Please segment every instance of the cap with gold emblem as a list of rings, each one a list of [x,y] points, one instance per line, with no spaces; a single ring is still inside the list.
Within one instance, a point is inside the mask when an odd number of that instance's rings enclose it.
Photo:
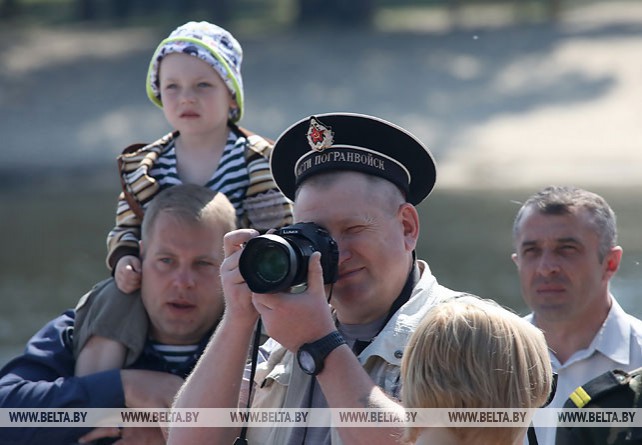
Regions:
[[[436,178],[436,166],[432,155],[426,146],[409,132],[398,126],[377,117],[351,113],[330,113],[311,116],[296,123],[282,133],[276,141],[271,159],[271,169],[276,183],[285,196],[293,200],[297,188],[306,179],[318,173],[336,170],[351,170],[382,177],[397,185],[406,195],[407,201],[414,205],[419,204],[433,189]]]

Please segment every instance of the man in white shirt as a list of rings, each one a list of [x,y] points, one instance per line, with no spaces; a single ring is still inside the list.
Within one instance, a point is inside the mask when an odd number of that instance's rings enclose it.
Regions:
[[[609,290],[609,282],[618,269],[622,256],[622,248],[617,245],[617,231],[615,214],[606,201],[597,194],[574,187],[550,186],[531,196],[518,211],[513,228],[514,252],[512,258],[517,266],[524,300],[533,311],[527,318],[544,332],[549,347],[553,370],[558,373],[557,393],[549,407],[561,408],[569,396],[578,386],[611,369],[632,370],[642,365],[642,322],[624,312]],[[555,443],[555,427],[538,427],[537,432],[538,444],[551,445]]]

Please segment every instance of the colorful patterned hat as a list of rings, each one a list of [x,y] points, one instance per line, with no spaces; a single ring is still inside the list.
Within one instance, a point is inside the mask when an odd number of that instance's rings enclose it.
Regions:
[[[189,22],[179,27],[172,32],[167,39],[163,40],[156,49],[149,65],[146,86],[147,95],[153,103],[162,108],[162,104],[160,96],[159,73],[160,63],[165,56],[172,53],[183,53],[195,56],[209,64],[221,77],[237,103],[238,107],[229,118],[234,122],[240,121],[243,113],[243,86],[241,74],[242,48],[236,39],[226,30],[216,25],[204,22]]]

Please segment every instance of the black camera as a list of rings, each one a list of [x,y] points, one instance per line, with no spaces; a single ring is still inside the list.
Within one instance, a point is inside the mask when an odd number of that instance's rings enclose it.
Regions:
[[[284,227],[271,234],[262,235],[254,238],[247,242],[241,254],[239,265],[240,272],[250,289],[256,293],[274,293],[288,290],[293,291],[307,284],[308,265],[310,256],[316,251],[321,252],[321,264],[323,271],[324,284],[335,283],[338,277],[338,246],[327,230],[315,223],[305,222]]]

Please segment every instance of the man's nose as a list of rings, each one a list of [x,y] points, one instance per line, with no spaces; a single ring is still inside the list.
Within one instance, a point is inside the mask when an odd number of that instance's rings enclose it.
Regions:
[[[337,244],[339,255],[339,265],[348,260],[351,258],[351,251],[348,244],[347,243],[338,241]]]
[[[538,265],[538,273],[543,276],[547,276],[558,273],[560,271],[560,267],[559,260],[555,254],[551,252],[544,252],[541,256]]]
[[[175,279],[178,286],[182,288],[191,288],[195,286],[195,281],[194,272],[188,267],[180,267],[177,272]]]

